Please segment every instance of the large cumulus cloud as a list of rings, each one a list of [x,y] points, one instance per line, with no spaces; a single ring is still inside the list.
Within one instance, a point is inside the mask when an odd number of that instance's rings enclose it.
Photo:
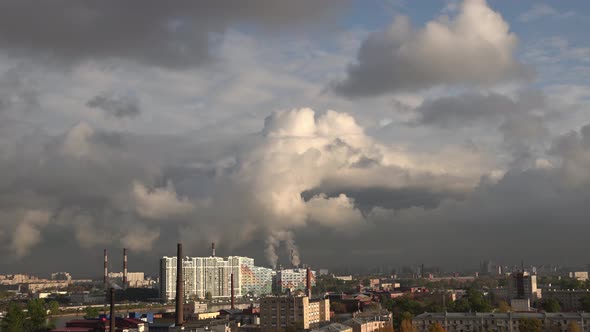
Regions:
[[[454,17],[443,16],[427,23],[421,30],[415,30],[407,17],[400,16],[385,30],[372,33],[363,43],[358,51],[357,62],[349,66],[346,80],[333,84],[333,88],[337,93],[350,97],[379,95],[390,92],[413,91],[443,85],[489,85],[501,82],[528,79],[531,74],[530,69],[517,60],[514,53],[518,42],[516,35],[509,30],[509,26],[498,12],[493,11],[484,0],[465,0]]]

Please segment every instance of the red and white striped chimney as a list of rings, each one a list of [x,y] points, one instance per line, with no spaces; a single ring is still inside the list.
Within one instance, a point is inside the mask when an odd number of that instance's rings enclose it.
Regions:
[[[308,267],[307,266],[306,275],[306,294],[310,299],[311,297],[311,289],[312,289],[311,285],[312,273],[310,268]]]
[[[122,285],[124,289],[127,287],[127,269],[128,271],[127,264],[127,252],[126,248],[123,248],[123,274],[122,281],[123,285]]]
[[[104,278],[103,280],[105,288],[108,286],[108,258],[107,249],[104,249]]]

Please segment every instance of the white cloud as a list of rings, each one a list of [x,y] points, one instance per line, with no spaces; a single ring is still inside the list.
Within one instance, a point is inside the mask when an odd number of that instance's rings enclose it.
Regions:
[[[396,17],[392,25],[384,30],[371,34],[361,47],[357,57],[358,62],[349,67],[347,79],[334,85],[335,91],[351,97],[360,96],[372,96],[390,92],[419,90],[447,84],[454,85],[470,84],[489,85],[510,81],[527,79],[531,77],[531,71],[514,57],[518,39],[498,12],[493,11],[484,0],[465,0],[454,17],[442,16],[428,23],[420,30],[414,30],[407,17]]]
[[[549,17],[553,18],[562,19],[571,17],[575,15],[573,11],[561,12],[554,8],[546,4],[539,3],[535,3],[529,10],[523,13],[519,16],[519,20],[523,22],[529,22],[545,17]]]
[[[135,209],[140,216],[151,219],[162,219],[173,216],[185,215],[191,212],[196,207],[188,198],[178,197],[173,185],[170,181],[166,187],[149,190],[146,186],[137,181],[133,183],[132,194],[135,201]]]
[[[30,250],[41,241],[41,229],[48,224],[50,220],[50,213],[46,211],[36,210],[30,210],[25,212],[13,233],[11,247],[14,251],[16,256],[20,258],[28,254]]]

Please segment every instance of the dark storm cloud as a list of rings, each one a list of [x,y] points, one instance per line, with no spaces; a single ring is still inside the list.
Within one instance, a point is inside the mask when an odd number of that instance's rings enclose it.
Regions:
[[[89,2],[83,1],[58,1],[9,0],[0,2],[0,47],[16,55],[38,56],[42,59],[46,58],[63,61],[71,61],[108,58],[122,58],[162,66],[177,68],[202,64],[211,58],[211,42],[231,24],[257,24],[279,27],[320,21],[341,9],[345,5],[340,1],[280,1],[270,0],[240,1],[218,0],[196,1],[184,0],[168,3],[153,0],[143,1],[139,0],[123,1],[110,0]]]
[[[415,30],[407,17],[397,17],[391,25],[383,30],[372,33],[361,45],[355,63],[349,65],[346,79],[333,83],[332,88],[336,93],[349,97],[370,97],[392,92],[420,90],[442,85],[490,85],[508,81],[528,80],[532,74],[531,69],[518,62],[513,56],[517,43],[517,39],[501,16],[488,7],[484,0],[464,0],[459,12],[450,19],[446,16],[430,21],[421,30]]]
[[[106,115],[118,118],[123,118],[127,117],[132,118],[138,116],[141,112],[139,99],[135,97],[127,95],[122,95],[120,96],[112,94],[102,94],[96,96],[87,102],[86,105],[91,108],[97,108],[103,111]]]

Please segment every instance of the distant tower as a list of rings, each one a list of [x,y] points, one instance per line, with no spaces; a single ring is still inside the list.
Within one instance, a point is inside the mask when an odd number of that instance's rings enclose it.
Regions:
[[[212,250],[212,257],[215,257],[216,256],[215,243],[216,242],[212,242],[211,248]]]
[[[128,269],[127,264],[127,251],[125,247],[123,250],[123,273],[122,282],[123,284],[122,286],[125,290],[127,287],[127,273]]]

